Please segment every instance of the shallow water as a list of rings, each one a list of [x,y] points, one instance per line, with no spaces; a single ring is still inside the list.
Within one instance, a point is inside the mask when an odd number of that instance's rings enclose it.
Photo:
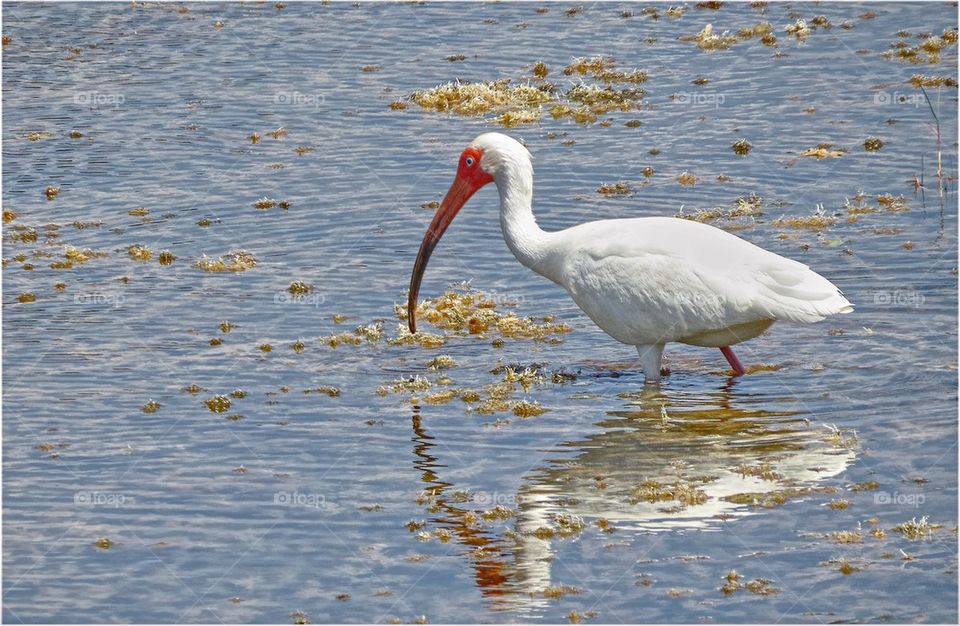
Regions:
[[[913,65],[882,57],[901,31],[939,33],[958,24],[950,4],[732,5],[653,19],[638,5],[595,4],[571,18],[559,4],[540,14],[534,4],[194,5],[35,5],[3,4],[3,205],[16,213],[3,238],[3,619],[7,621],[285,622],[301,610],[314,622],[567,620],[574,610],[588,622],[957,621],[957,93],[955,87],[927,89],[941,125],[947,188],[942,204],[937,192],[935,119],[920,92],[906,82],[912,74],[956,75],[956,45],[946,49],[939,65]],[[521,316],[555,315],[573,328],[558,344],[459,334],[438,350],[391,344],[414,256],[432,212],[419,205],[441,197],[462,147],[491,122],[387,104],[448,80],[523,79],[541,58],[561,87],[572,82],[559,71],[574,57],[604,54],[650,73],[642,111],[609,114],[610,128],[551,119],[509,130],[535,154],[537,215],[548,230],[606,217],[669,215],[732,204],[738,196],[762,195],[765,213],[737,233],[768,249],[803,261],[838,284],[857,311],[807,328],[782,324],[738,349],[742,361],[778,367],[731,381],[718,351],[669,345],[661,391],[644,390],[633,350],[604,336],[556,286],[520,267],[501,240],[493,190],[482,190],[459,216],[432,259],[421,294],[429,298],[464,280]],[[499,365],[540,366],[545,381],[512,393],[550,409],[537,417],[476,413],[463,401],[412,406],[410,393],[375,393],[402,377],[450,375],[454,387],[475,389],[503,380]],[[753,40],[713,53],[678,39],[707,25],[731,32],[762,20],[776,26],[777,48]],[[850,223],[844,201],[860,192],[905,196],[909,211],[878,210]],[[204,273],[193,262],[240,249],[254,253],[259,264],[244,273]],[[317,338],[384,319],[384,340],[330,348]],[[839,221],[821,232],[777,227],[776,218],[812,216],[819,204]],[[783,26],[820,13],[834,24],[798,43]],[[731,569],[748,581],[765,578],[780,593],[722,592]],[[109,253],[66,269],[49,269],[68,245]],[[926,516],[936,527],[926,539],[908,540],[893,527]],[[815,160],[799,153],[824,142],[846,147],[844,157]],[[623,180],[636,187],[630,196],[602,197],[597,186]],[[242,389],[222,415],[208,410],[203,400]],[[453,356],[457,366],[438,374],[426,366],[438,353]],[[285,290],[296,279],[317,288],[297,302]],[[287,210],[252,208],[263,197],[290,202]],[[134,243],[154,251],[148,263],[127,256]],[[513,511],[506,521],[481,517],[497,504]],[[860,542],[842,543],[828,533],[861,530]],[[744,158],[729,149],[742,136],[754,145]],[[883,138],[883,150],[868,153],[861,144],[870,136]],[[695,187],[675,182],[683,170],[699,176]],[[18,224],[37,229],[37,242],[23,241]],[[322,386],[339,387],[340,396],[302,392]],[[169,267],[156,262],[161,249],[178,257]]]

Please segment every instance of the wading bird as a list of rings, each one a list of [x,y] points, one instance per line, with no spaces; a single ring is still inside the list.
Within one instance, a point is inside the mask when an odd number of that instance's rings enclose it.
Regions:
[[[416,306],[421,281],[430,255],[459,210],[476,191],[493,181],[500,195],[500,221],[505,242],[520,263],[565,288],[577,305],[603,330],[617,341],[636,346],[647,382],[659,381],[663,348],[668,341],[720,349],[738,376],[746,372],[730,346],[760,335],[777,320],[814,323],[834,314],[852,312],[853,306],[833,284],[803,264],[772,253],[716,227],[671,216],[593,221],[553,233],[540,229],[532,212],[533,170],[530,152],[515,139],[496,132],[478,136],[461,154],[455,179],[440,205],[422,241],[412,273],[408,297],[408,322],[411,333],[416,333]]]

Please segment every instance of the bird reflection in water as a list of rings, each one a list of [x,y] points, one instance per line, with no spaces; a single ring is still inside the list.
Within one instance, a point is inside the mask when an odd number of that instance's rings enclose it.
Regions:
[[[547,459],[526,474],[513,500],[514,509],[486,510],[460,487],[443,480],[443,443],[429,434],[418,408],[412,418],[415,465],[426,485],[422,499],[429,517],[429,532],[464,545],[480,590],[496,610],[531,610],[544,604],[554,582],[551,570],[555,542],[566,540],[591,525],[618,530],[618,536],[689,529],[716,530],[740,516],[750,515],[797,497],[835,489],[818,483],[839,474],[856,458],[850,442],[837,439],[836,433],[808,420],[792,398],[760,398],[734,394],[729,387],[706,394],[691,395],[652,389],[620,395],[626,402],[622,409],[608,412],[582,440],[562,442],[553,448],[558,459]],[[497,517],[509,515],[505,523]]]

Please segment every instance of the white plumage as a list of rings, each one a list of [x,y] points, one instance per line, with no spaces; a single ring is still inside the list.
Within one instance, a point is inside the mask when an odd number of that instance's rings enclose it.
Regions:
[[[663,346],[669,342],[721,348],[738,374],[744,371],[728,346],[757,336],[777,320],[812,323],[834,314],[851,312],[853,308],[837,287],[802,263],[779,256],[718,228],[693,221],[663,217],[607,220],[586,223],[558,232],[545,232],[538,226],[532,212],[533,170],[529,153],[518,141],[497,132],[479,135],[462,154],[458,177],[426,236],[410,288],[413,301],[431,249],[458,210],[474,191],[491,180],[496,183],[501,199],[501,224],[506,242],[521,263],[565,288],[576,303],[600,328],[617,340],[637,347],[647,380],[658,380]]]

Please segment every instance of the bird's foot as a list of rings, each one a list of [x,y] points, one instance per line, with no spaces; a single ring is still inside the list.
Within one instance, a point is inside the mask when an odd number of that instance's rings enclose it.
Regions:
[[[735,376],[742,376],[746,374],[746,370],[732,350],[728,345],[720,348],[721,351],[733,369]]]

